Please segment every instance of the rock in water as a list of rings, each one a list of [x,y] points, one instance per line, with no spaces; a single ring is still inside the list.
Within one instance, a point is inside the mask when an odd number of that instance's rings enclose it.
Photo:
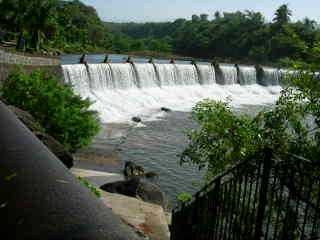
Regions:
[[[148,172],[143,175],[148,179],[153,179],[159,177],[159,174],[155,172]]]
[[[171,109],[164,107],[163,108],[162,106],[161,111],[166,112],[171,112]]]
[[[142,122],[142,119],[139,117],[134,117],[133,116],[132,121],[138,123]]]
[[[164,208],[166,208],[166,202],[164,193],[163,193],[157,185],[148,182],[144,182],[142,180],[138,186],[136,194],[137,194],[137,197],[144,201],[162,206]]]
[[[157,185],[147,182],[141,181],[141,179],[139,178],[131,178],[130,180],[114,182],[115,183],[109,183],[99,187],[103,190],[111,193],[115,193],[125,195],[131,197],[135,197],[144,201],[162,206],[164,208],[166,208],[167,204],[167,202],[164,194]]]
[[[36,135],[51,151],[57,158],[59,158],[62,163],[69,169],[73,167],[73,157],[71,153],[64,148],[64,146],[57,141],[52,137],[49,135],[42,133],[36,133]]]
[[[130,161],[128,161],[125,163],[124,174],[127,177],[142,176],[144,175],[144,171],[143,167],[140,166]]]
[[[115,193],[120,194],[131,197],[136,197],[136,195],[137,189],[140,183],[140,179],[138,178],[132,178],[132,179],[124,181],[119,181],[111,183],[108,183],[100,187],[103,190],[111,193]]]

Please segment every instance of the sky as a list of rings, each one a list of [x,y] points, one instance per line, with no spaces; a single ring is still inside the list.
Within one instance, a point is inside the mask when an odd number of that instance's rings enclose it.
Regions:
[[[288,4],[293,13],[293,20],[302,19],[306,17],[316,20],[320,23],[320,0],[236,0],[82,0],[83,2],[96,8],[101,19],[105,21],[122,22],[127,22],[131,21],[140,22],[148,22],[153,21],[157,22],[162,21],[170,21],[179,18],[185,18],[189,19],[191,15],[205,13],[212,17],[216,11],[227,12],[241,10],[241,11],[248,10],[259,11],[263,13],[267,20],[271,20],[276,9],[283,4]]]

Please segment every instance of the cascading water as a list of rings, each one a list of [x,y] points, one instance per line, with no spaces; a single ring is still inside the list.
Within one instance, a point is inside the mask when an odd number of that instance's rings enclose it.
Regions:
[[[216,84],[216,75],[214,67],[210,65],[198,65],[197,67],[193,65],[165,64],[145,64],[112,63],[108,64],[90,64],[86,65],[80,64],[62,66],[65,78],[65,82],[72,84],[75,92],[85,98],[88,97],[94,101],[92,108],[100,113],[102,122],[108,122],[129,121],[131,117],[139,115],[147,118],[158,115],[161,107],[171,108],[172,110],[189,111],[198,102],[206,98],[224,101],[226,98],[231,97],[234,105],[267,104],[273,103],[278,96],[281,89],[279,86],[269,87],[263,87],[256,84],[252,85],[248,85],[256,82],[255,71],[253,67],[244,68],[240,67],[240,71],[243,75],[242,85],[236,84],[238,79],[236,67],[232,66],[224,65],[220,67],[221,74],[223,78],[223,84]],[[279,76],[277,71],[273,69],[265,69],[264,80],[269,84],[279,82]]]
[[[64,73],[64,78],[66,83],[72,85],[73,88],[76,93],[83,97],[87,97],[89,96],[90,88],[91,88],[90,83],[88,72],[86,66],[82,64],[77,64],[73,65],[62,65],[63,75]]]
[[[239,66],[239,80],[241,85],[249,85],[256,84],[257,82],[257,73],[255,67],[251,66]]]
[[[221,75],[220,83],[227,85],[233,84],[237,84],[238,80],[237,79],[237,68],[234,66],[224,65],[220,65]]]
[[[94,90],[102,90],[115,89],[116,85],[114,81],[113,82],[112,72],[111,68],[109,64],[89,64],[88,67],[90,77],[91,81],[91,88]]]
[[[265,67],[264,69],[263,67],[263,75],[260,84],[264,86],[275,86],[279,85],[281,77],[281,72],[278,70],[273,68],[269,68]]]
[[[179,65],[175,65],[176,67],[176,85],[194,85],[199,84],[199,79],[197,71],[195,66],[193,65],[177,64]]]
[[[216,83],[216,80],[215,71],[214,67],[210,64],[211,65],[199,65],[197,66],[199,73],[200,76],[199,77],[200,83],[204,85],[210,85]]]
[[[176,69],[174,64],[155,64],[157,71],[159,75],[159,79],[161,87],[162,86],[171,86],[175,85],[176,79]]]
[[[136,69],[136,70],[140,84],[140,87],[143,88],[156,87],[160,86],[160,82],[158,80],[157,74],[155,70],[155,68],[153,64],[149,64],[137,63],[133,65]]]
[[[113,79],[115,86],[116,89],[126,89],[137,88],[139,85],[138,80],[133,67],[132,64],[128,63],[122,64],[124,63],[117,63],[113,64],[110,64]]]

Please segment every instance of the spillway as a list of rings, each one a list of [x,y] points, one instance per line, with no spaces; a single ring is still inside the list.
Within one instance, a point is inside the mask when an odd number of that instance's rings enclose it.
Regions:
[[[230,97],[233,105],[252,104],[256,105],[263,104],[272,104],[278,98],[281,88],[279,85],[281,75],[278,70],[270,68],[264,68],[262,80],[257,80],[257,73],[254,67],[246,66],[239,66],[239,71],[235,66],[229,65],[221,65],[218,70],[213,66],[209,64],[196,65],[182,64],[120,63],[110,63],[108,64],[88,64],[62,65],[65,81],[67,84],[71,84],[75,92],[84,98],[90,98],[94,103],[92,108],[100,113],[101,122],[111,122],[128,121],[134,116],[141,116],[147,119],[152,119],[152,116],[157,116],[161,113],[160,108],[165,107],[178,111],[190,111],[193,106],[198,102],[206,98],[210,98],[223,101]]]

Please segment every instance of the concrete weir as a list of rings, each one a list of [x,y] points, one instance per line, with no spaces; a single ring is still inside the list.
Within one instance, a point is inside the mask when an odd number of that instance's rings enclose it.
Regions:
[[[1,101],[0,104],[0,213],[1,225],[0,229],[1,239],[65,239],[126,240],[139,239],[133,230],[123,223],[120,219],[86,188],[81,185],[77,180],[63,165],[7,108]]]

